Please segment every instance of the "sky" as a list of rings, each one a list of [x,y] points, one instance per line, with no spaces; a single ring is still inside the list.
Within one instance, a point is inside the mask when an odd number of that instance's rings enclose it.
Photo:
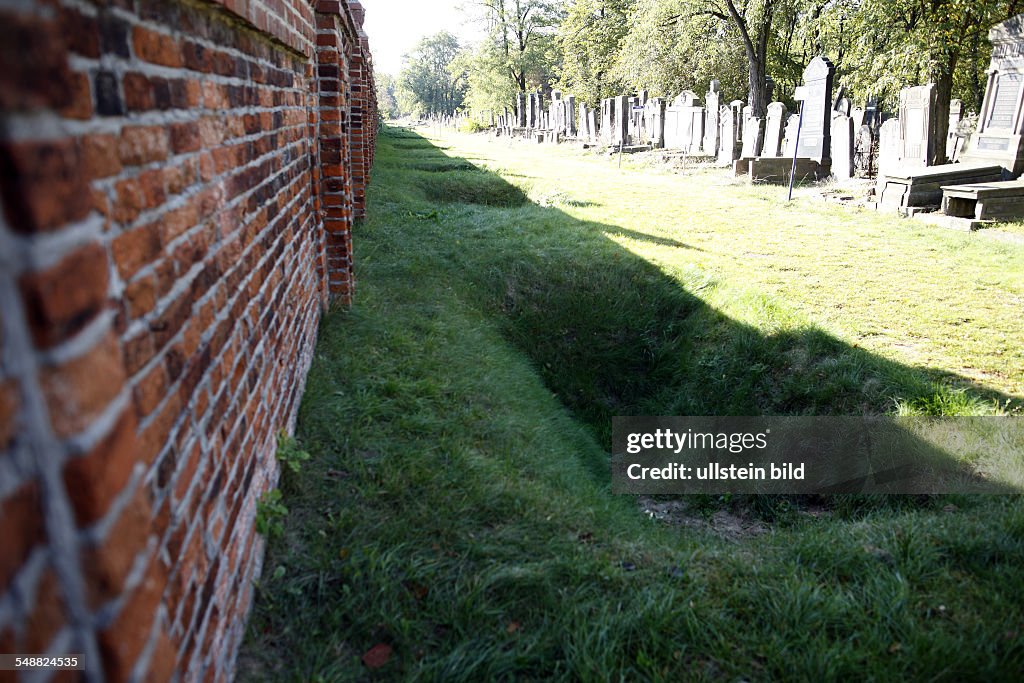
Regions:
[[[480,39],[481,27],[467,20],[467,16],[457,8],[462,4],[471,4],[471,0],[360,0],[366,11],[364,29],[369,36],[370,46],[376,70],[396,75],[401,67],[401,56],[410,51],[421,38],[446,30],[456,35],[464,42],[475,42]]]

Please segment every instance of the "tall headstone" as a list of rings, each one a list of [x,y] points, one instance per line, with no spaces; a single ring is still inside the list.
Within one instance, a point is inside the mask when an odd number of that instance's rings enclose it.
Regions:
[[[845,97],[841,97],[838,101],[836,106],[835,111],[846,116],[851,116],[852,104],[849,98]]]
[[[651,144],[656,148],[661,148],[665,147],[665,135],[666,103],[664,99],[660,98],[652,98],[646,102],[644,114],[646,141]]]
[[[712,80],[705,98],[706,115],[702,148],[704,154],[710,156],[717,156],[720,130],[719,131],[720,83],[716,80]]]
[[[877,171],[880,187],[884,184],[884,175],[899,166],[902,160],[902,149],[899,119],[893,118],[882,123],[879,130]]]
[[[962,157],[963,163],[997,163],[1015,177],[1024,172],[1024,89],[1024,15],[1018,15],[993,27],[989,32],[989,39],[993,46],[986,92],[980,113],[978,129],[972,136]]]
[[[935,117],[936,105],[936,91],[934,83],[925,85],[905,88],[900,92],[899,119],[901,123],[901,137],[903,141],[902,166],[906,168],[929,166],[937,146],[937,121]]]
[[[742,158],[753,158],[759,156],[761,149],[761,144],[763,136],[762,125],[762,120],[758,117],[750,117],[745,119],[741,155]]]
[[[737,119],[739,110],[732,106],[723,105],[720,110],[720,118],[721,126],[719,151],[717,159],[719,164],[732,164],[738,157],[739,149],[737,145]]]
[[[527,120],[526,103],[526,98],[525,94],[520,92],[516,96],[516,126],[520,128],[525,128]]]
[[[619,96],[613,99],[614,105],[614,114],[612,144],[619,145],[629,145],[629,139],[631,98],[627,96]]]
[[[772,102],[767,108],[764,141],[761,156],[770,157],[779,157],[782,151],[781,147],[783,140],[783,126],[788,113],[785,104],[778,102]]]
[[[588,130],[591,141],[597,141],[599,138],[600,132],[596,110],[590,110],[588,113]]]
[[[798,147],[798,157],[814,159],[820,162],[830,156],[830,141],[832,90],[835,68],[829,60],[821,56],[813,58],[803,73],[804,84],[798,93],[798,99],[802,101],[802,125]]]
[[[838,179],[843,180],[852,178],[854,174],[854,132],[852,118],[837,111],[832,120],[831,139],[831,155],[832,163],[831,167],[833,175]]]
[[[575,96],[571,95],[566,98],[564,107],[566,124],[566,134],[574,137],[577,135],[576,116],[576,103]]]

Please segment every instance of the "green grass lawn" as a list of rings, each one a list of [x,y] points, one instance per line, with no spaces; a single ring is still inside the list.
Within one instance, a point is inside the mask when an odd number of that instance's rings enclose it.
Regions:
[[[670,174],[578,151],[451,134],[435,141],[391,128],[380,137],[367,221],[356,228],[357,306],[326,316],[300,416],[298,439],[313,458],[283,479],[284,533],[272,538],[240,667],[239,680],[339,681],[344,680],[1015,680],[1024,666],[1024,504],[1019,497],[731,497],[648,501],[610,494],[608,450],[613,415],[907,414],[974,415],[1019,413],[1024,389],[1024,246],[815,202],[805,188],[791,205],[778,187],[745,187],[717,169]]]

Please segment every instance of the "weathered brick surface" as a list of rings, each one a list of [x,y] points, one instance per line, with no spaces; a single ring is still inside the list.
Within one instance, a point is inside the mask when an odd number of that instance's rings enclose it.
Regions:
[[[230,680],[264,550],[254,528],[257,499],[277,482],[276,433],[292,429],[322,310],[332,301],[347,304],[353,295],[352,225],[365,211],[365,191],[373,158],[377,118],[369,50],[359,2],[312,0],[30,0],[0,5],[0,446],[0,650],[84,654],[89,681]]]

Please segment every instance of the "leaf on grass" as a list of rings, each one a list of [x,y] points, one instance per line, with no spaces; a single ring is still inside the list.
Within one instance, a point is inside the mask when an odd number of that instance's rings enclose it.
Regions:
[[[405,586],[417,601],[423,600],[427,596],[429,591],[428,587],[413,581],[405,582]]]
[[[889,646],[888,651],[891,654],[895,654],[903,650],[903,645],[899,642],[894,642]]]
[[[506,631],[508,634],[512,634],[520,630],[521,626],[518,621],[511,621],[507,626]]]
[[[344,547],[339,550],[338,555],[340,560],[346,560],[350,555],[350,548]]]
[[[392,650],[391,646],[384,643],[379,643],[372,648],[362,656],[362,662],[367,668],[376,669],[383,667],[389,660],[392,654]]]

